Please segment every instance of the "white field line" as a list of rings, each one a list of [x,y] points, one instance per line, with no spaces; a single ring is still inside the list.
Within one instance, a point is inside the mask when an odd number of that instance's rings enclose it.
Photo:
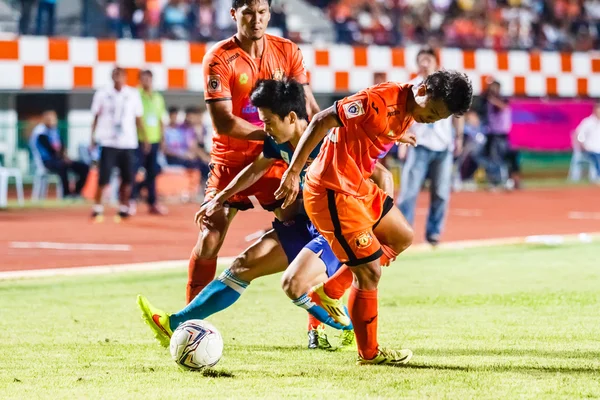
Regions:
[[[30,270],[0,272],[0,280],[7,280],[64,276],[98,275],[125,272],[139,272],[175,269],[184,270],[188,263],[188,259],[182,260],[161,261],[141,263],[65,268]],[[425,243],[412,246],[406,252],[421,252],[436,251],[437,249],[460,250],[481,247],[501,246],[519,244],[534,244],[555,245],[580,242],[587,243],[600,240],[600,232],[565,235],[539,235],[523,237],[515,237],[492,239],[458,241],[442,243],[435,248]],[[230,265],[235,257],[219,257],[219,265]]]
[[[8,247],[18,249],[47,249],[58,250],[81,251],[125,251],[123,252],[131,251],[131,246],[124,244],[105,244],[83,243],[70,243],[48,242],[10,242]]]
[[[572,211],[568,213],[568,217],[569,219],[582,220],[600,220],[600,212],[588,212]]]

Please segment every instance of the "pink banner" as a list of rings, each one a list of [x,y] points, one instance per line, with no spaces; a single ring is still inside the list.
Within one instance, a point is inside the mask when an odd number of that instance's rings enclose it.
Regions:
[[[590,100],[539,100],[515,99],[510,102],[512,110],[512,129],[510,135],[511,146],[518,149],[542,151],[568,151],[572,150],[571,135],[583,118],[591,115],[594,102]]]

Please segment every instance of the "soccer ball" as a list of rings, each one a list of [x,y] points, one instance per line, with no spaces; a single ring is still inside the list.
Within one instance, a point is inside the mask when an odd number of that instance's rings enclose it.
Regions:
[[[208,367],[212,367],[220,360],[223,350],[223,341],[221,336],[217,329],[211,324],[202,320],[189,320],[180,325],[173,333],[170,342],[170,352],[173,359],[181,368],[191,370],[199,370]]]

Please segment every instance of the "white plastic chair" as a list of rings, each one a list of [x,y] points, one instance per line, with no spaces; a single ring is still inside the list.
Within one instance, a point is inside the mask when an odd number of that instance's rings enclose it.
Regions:
[[[8,168],[2,167],[2,164],[0,164],[0,208],[3,208],[7,207],[7,203],[9,182],[9,178],[14,177],[17,191],[18,201],[19,207],[24,205],[23,183],[21,171],[16,168]]]

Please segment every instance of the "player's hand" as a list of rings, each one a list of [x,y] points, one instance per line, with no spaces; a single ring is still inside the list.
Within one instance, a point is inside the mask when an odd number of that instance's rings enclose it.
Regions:
[[[417,145],[417,141],[416,136],[414,133],[409,131],[400,137],[399,142],[400,143],[406,144],[411,146],[415,146]]]
[[[200,226],[201,222],[204,217],[208,217],[212,215],[219,210],[223,208],[223,204],[224,202],[218,194],[217,196],[202,205],[199,211],[195,214],[194,221],[196,225]]]
[[[299,192],[299,183],[300,179],[299,174],[295,173],[289,169],[283,174],[281,182],[279,187],[275,193],[275,198],[278,200],[286,198],[285,199],[281,207],[282,209],[286,208],[294,202]]]

